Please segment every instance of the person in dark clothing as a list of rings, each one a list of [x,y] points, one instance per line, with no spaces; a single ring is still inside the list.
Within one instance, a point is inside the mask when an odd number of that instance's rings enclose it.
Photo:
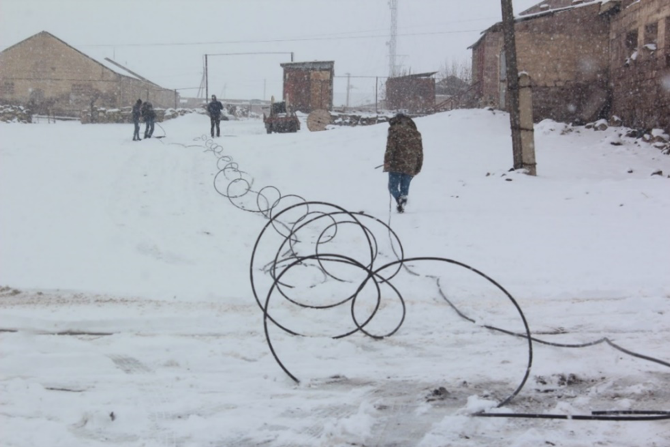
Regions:
[[[140,128],[140,118],[142,114],[142,110],[141,109],[142,103],[141,99],[138,99],[132,108],[132,118],[134,125],[134,130],[133,141],[141,141],[139,134]]]
[[[384,171],[389,173],[388,190],[397,202],[397,212],[403,213],[408,199],[410,181],[422,170],[423,158],[422,138],[413,120],[404,114],[398,114],[389,121],[390,126],[388,131],[387,144],[384,159]]]
[[[145,123],[145,131],[144,138],[151,138],[154,130],[154,125],[156,117],[156,114],[154,110],[151,102],[147,101],[142,105],[142,115],[144,119]]]
[[[207,111],[210,117],[211,125],[211,136],[214,137],[215,136],[214,131],[216,127],[216,136],[219,137],[220,135],[220,123],[222,115],[223,104],[219,101],[217,99],[215,95],[212,94],[211,101],[207,106]]]

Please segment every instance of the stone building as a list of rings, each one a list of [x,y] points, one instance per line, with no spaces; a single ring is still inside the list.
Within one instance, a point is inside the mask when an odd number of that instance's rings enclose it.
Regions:
[[[560,121],[591,121],[597,119],[606,110],[608,99],[608,37],[609,23],[608,18],[602,15],[599,2],[579,7],[571,7],[545,10],[532,14],[522,15],[517,18],[515,25],[518,69],[529,73],[532,79],[534,115],[535,120],[550,118]],[[473,81],[477,95],[484,104],[499,108],[506,108],[506,74],[502,27],[502,23],[497,23],[484,32],[480,40],[473,45]]]
[[[294,110],[306,113],[319,109],[332,110],[333,102],[334,61],[315,61],[313,62],[293,62],[280,64],[284,71],[283,86],[283,99],[288,101]]]
[[[534,121],[549,118],[565,122],[586,122],[615,115],[622,117],[626,126],[644,128],[670,128],[668,108],[670,87],[668,32],[670,12],[670,0],[546,0],[516,16],[515,26],[518,68],[532,76]],[[498,23],[489,28],[471,48],[473,52],[472,60],[474,89],[480,104],[506,109],[506,86],[502,26]]]
[[[631,0],[625,0],[621,5],[621,11],[612,18],[610,34],[611,38],[610,67],[610,80],[612,88],[612,114],[621,117],[626,126],[641,129],[662,128],[670,132],[670,0],[643,0],[638,2]]]
[[[430,72],[390,78],[386,81],[386,107],[392,110],[406,110],[412,113],[420,113],[435,108],[436,89],[434,76],[437,72]]]
[[[109,59],[98,61],[88,56],[44,30],[0,52],[0,103],[28,106],[34,113],[67,116],[79,116],[82,111],[103,108],[112,109],[131,105],[139,98],[150,101],[158,108],[175,107],[178,97],[176,92],[161,87]]]

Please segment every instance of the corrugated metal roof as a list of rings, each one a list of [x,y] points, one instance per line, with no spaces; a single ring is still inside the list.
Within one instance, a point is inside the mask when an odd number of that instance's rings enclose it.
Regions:
[[[438,73],[439,72],[427,72],[425,73],[411,74],[407,75],[399,76],[389,79],[411,78],[419,78],[430,77]]]

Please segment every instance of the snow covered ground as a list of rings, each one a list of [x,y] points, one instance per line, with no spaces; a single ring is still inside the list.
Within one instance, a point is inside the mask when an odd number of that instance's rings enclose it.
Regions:
[[[407,213],[392,213],[382,164],[387,124],[310,133],[266,135],[260,120],[222,122],[222,137],[209,142],[207,117],[192,114],[160,125],[154,139],[132,142],[132,125],[0,124],[0,430],[3,446],[422,446],[670,446],[670,420],[626,422],[472,417],[476,411],[572,415],[589,415],[591,411],[670,410],[670,367],[624,354],[603,343],[577,350],[534,343],[532,367],[522,391],[501,408],[494,408],[515,391],[524,377],[529,358],[527,341],[482,327],[490,325],[521,333],[525,328],[510,298],[474,271],[441,261],[412,261],[387,283],[382,282],[379,310],[366,329],[375,334],[391,333],[401,322],[403,306],[388,283],[401,292],[407,312],[397,332],[381,340],[357,332],[340,340],[332,337],[355,330],[350,303],[323,310],[301,309],[274,293],[269,313],[301,338],[268,324],[268,333],[279,360],[300,382],[296,383],[279,367],[266,341],[262,312],[251,291],[250,262],[255,242],[269,220],[262,214],[241,210],[219,193],[238,175],[271,197],[288,196],[278,208],[304,200],[325,202],[378,218],[363,218],[370,232],[345,223],[321,250],[369,263],[369,237],[378,251],[375,268],[396,260],[386,224],[399,236],[406,258],[431,257],[451,259],[475,268],[499,283],[518,302],[535,337],[554,343],[586,343],[606,337],[625,349],[670,363],[670,158],[645,143],[619,136],[620,128],[599,132],[546,121],[536,125],[538,177],[508,172],[512,157],[507,114],[467,109],[416,119],[426,147],[424,171],[413,180]],[[332,263],[323,267],[339,281],[321,272],[313,267],[293,267],[284,279],[290,297],[313,305],[333,303],[351,295],[366,277],[362,270]],[[269,228],[261,240],[252,272],[262,302],[273,284],[267,269],[283,239]],[[363,322],[377,306],[373,285],[364,287],[354,313]],[[300,237],[295,249],[307,253],[315,233]],[[233,201],[248,209],[257,204],[249,195]],[[243,173],[217,172],[232,160]],[[331,212],[334,208],[314,205],[313,211]],[[460,317],[445,297],[472,321]]]

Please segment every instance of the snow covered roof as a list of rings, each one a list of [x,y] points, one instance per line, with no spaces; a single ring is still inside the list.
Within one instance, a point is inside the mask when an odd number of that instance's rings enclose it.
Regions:
[[[546,0],[520,13],[515,20],[520,21],[527,20],[542,16],[549,15],[559,12],[592,5],[597,4],[609,3],[611,0]]]
[[[425,78],[433,76],[438,73],[436,72],[427,72],[425,73],[411,74],[393,77],[388,79],[412,78]]]
[[[105,58],[103,64],[105,66],[119,74],[131,77],[156,85],[156,84],[143,77],[117,62],[114,61],[108,58]]]
[[[334,61],[313,61],[309,62],[298,62],[282,63],[279,65],[283,68],[295,69],[310,70],[332,70],[334,67]]]
[[[620,4],[620,0],[546,0],[524,11],[515,17],[515,22],[519,22],[526,21],[559,13],[578,8],[600,4],[601,8],[599,13],[609,12],[615,6]],[[498,22],[482,32],[481,37],[467,49],[471,49],[477,46],[488,32],[492,32],[499,31],[502,26],[502,22]],[[546,8],[541,7],[546,6]]]

